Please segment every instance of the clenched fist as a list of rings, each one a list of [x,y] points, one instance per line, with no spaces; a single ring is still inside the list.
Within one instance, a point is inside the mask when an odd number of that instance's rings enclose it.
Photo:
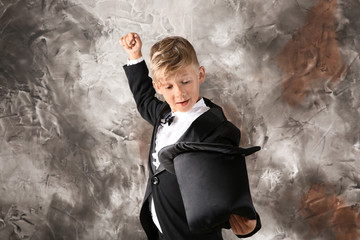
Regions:
[[[137,33],[128,33],[128,34],[122,37],[119,42],[120,42],[121,45],[128,54],[130,60],[135,60],[141,57],[142,57],[141,49],[142,45],[141,39]]]

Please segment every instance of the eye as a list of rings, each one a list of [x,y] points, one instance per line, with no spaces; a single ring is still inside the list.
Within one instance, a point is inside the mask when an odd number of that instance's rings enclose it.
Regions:
[[[182,81],[183,84],[187,84],[191,82],[191,80],[186,80]]]
[[[166,89],[171,89],[172,87],[172,85],[167,85],[163,87]]]

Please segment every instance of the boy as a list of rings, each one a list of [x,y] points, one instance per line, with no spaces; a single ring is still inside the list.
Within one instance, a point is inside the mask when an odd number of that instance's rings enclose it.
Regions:
[[[159,160],[159,153],[162,148],[178,142],[220,143],[234,146],[238,146],[240,141],[240,131],[234,125],[227,121],[220,107],[205,98],[199,97],[199,85],[205,81],[205,68],[199,65],[195,51],[191,44],[185,39],[181,37],[168,37],[157,43],[151,48],[150,59],[150,66],[153,80],[148,76],[149,72],[143,59],[141,51],[142,43],[138,34],[130,33],[120,39],[120,43],[129,56],[128,63],[124,68],[139,112],[144,119],[154,126],[149,157],[149,177],[143,204],[140,213],[140,220],[149,240],[163,239],[170,240],[222,240],[221,227],[227,227],[227,225],[220,225],[199,233],[190,232],[186,217],[186,212],[176,176],[166,170]],[[257,215],[252,219],[234,214],[228,219],[233,231],[237,236],[249,236],[260,229],[260,220]],[[165,98],[165,103],[156,98],[154,89]]]

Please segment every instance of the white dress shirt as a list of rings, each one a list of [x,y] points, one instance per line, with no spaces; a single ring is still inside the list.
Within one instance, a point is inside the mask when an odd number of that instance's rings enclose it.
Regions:
[[[185,112],[173,112],[171,115],[175,117],[172,123],[169,125],[166,123],[161,123],[158,128],[155,140],[155,151],[152,155],[155,160],[153,163],[156,169],[159,167],[160,163],[158,159],[158,154],[161,149],[172,144],[176,143],[179,139],[185,132],[193,122],[197,118],[209,109],[205,104],[204,100],[201,98],[189,111]]]

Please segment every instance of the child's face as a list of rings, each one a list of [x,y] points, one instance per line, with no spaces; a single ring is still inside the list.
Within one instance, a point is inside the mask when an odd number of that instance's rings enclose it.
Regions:
[[[199,89],[200,83],[204,82],[205,78],[205,71],[204,67],[197,68],[191,64],[187,66],[180,69],[176,74],[172,75],[161,82],[161,84],[154,83],[156,90],[163,96],[165,100],[170,106],[173,112],[177,111],[181,112],[185,112],[191,109],[196,103],[200,98],[199,93]]]

